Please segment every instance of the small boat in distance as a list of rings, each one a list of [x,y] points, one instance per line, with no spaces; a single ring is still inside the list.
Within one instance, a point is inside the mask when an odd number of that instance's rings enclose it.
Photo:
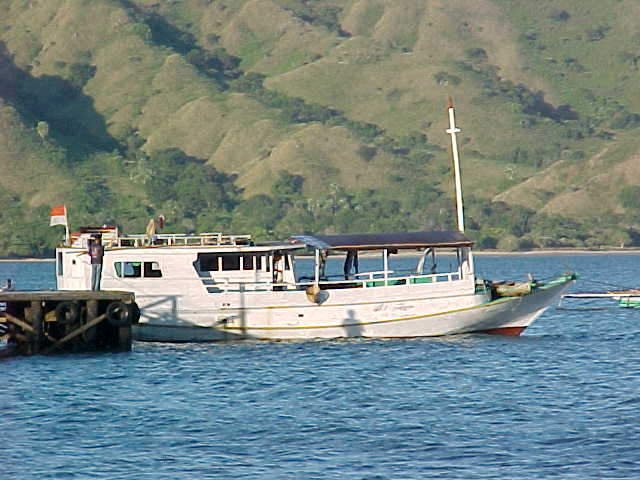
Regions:
[[[640,290],[636,289],[627,289],[629,290],[612,291],[608,292],[580,293],[565,294],[561,298],[569,298],[585,300],[599,300],[597,299],[613,300],[617,302],[620,307],[627,308],[640,308]]]
[[[577,279],[574,273],[562,274],[547,282],[529,281],[514,285],[476,278],[471,241],[465,234],[456,139],[453,105],[449,106],[449,116],[452,141],[458,211],[458,230],[335,235],[295,235],[282,242],[257,243],[245,235],[225,235],[221,233],[188,234],[120,235],[116,227],[84,228],[56,250],[57,287],[62,290],[90,289],[91,267],[87,251],[89,238],[100,232],[105,251],[101,288],[133,292],[141,313],[139,323],[133,325],[133,336],[137,340],[179,342],[249,339],[274,340],[327,339],[348,337],[401,338],[476,333],[519,335],[554,302]],[[411,269],[396,268],[395,254],[402,252],[419,252]],[[329,258],[334,261],[338,257],[344,267],[338,275],[326,272]]]

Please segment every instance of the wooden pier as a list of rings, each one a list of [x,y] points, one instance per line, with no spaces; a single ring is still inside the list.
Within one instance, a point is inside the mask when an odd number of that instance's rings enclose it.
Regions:
[[[120,291],[9,291],[0,293],[0,336],[6,340],[4,355],[24,355],[66,352],[108,351],[127,351],[131,349],[131,325],[138,322],[140,313],[132,293]]]

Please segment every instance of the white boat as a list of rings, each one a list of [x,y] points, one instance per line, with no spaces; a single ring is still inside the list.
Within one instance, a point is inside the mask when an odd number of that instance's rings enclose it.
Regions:
[[[102,289],[132,291],[141,310],[140,322],[134,326],[134,339],[151,341],[214,341],[246,338],[276,340],[353,337],[389,338],[431,336],[481,332],[519,335],[556,300],[576,277],[568,273],[546,283],[531,281],[501,294],[502,283],[476,279],[470,241],[460,232],[415,232],[411,233],[319,236],[295,236],[289,242],[263,244],[253,243],[247,236],[201,235],[158,235],[154,245],[145,245],[144,236],[118,236],[115,229],[101,228],[106,249],[102,278]],[[60,290],[84,290],[90,288],[91,269],[85,245],[92,229],[88,229],[73,239],[73,244],[57,249],[57,283]],[[344,259],[347,266],[357,253],[379,251],[380,269],[348,273],[340,278],[327,278],[322,272],[325,254]],[[393,252],[421,249],[413,272],[398,272],[389,267]],[[305,247],[314,251],[314,269],[301,269],[299,252],[305,252]],[[431,268],[446,254],[446,264],[453,260],[454,268],[438,271]]]
[[[87,242],[92,233],[100,232],[106,249],[102,274],[102,289],[133,291],[141,313],[139,322],[133,326],[134,339],[149,341],[213,341],[242,339],[287,340],[352,337],[389,338],[423,337],[470,333],[491,333],[519,335],[555,301],[576,278],[574,274],[564,274],[544,283],[533,280],[506,289],[503,282],[488,282],[475,276],[471,241],[465,236],[459,182],[453,110],[450,106],[451,133],[454,150],[458,204],[458,231],[339,235],[300,235],[279,243],[255,243],[246,235],[224,235],[220,233],[121,236],[115,227],[82,230],[57,249],[57,287],[62,290],[90,289],[91,268],[87,251]],[[393,270],[393,260],[400,251],[420,251],[411,272]],[[326,276],[327,255],[345,261],[341,278]],[[377,266],[359,271],[358,253],[378,257]],[[300,253],[311,253],[312,268],[303,269]],[[437,267],[450,262],[452,267],[443,269]],[[446,254],[447,262],[438,262]]]

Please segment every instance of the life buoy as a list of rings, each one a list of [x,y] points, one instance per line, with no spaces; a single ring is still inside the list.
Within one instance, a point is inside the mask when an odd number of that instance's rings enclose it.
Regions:
[[[110,303],[107,307],[106,311],[106,315],[109,322],[114,326],[118,327],[131,325],[132,321],[131,316],[131,311],[126,303],[119,301],[115,301]]]
[[[80,318],[80,307],[78,303],[70,301],[63,301],[58,304],[55,309],[55,318],[60,324],[67,325],[73,324],[77,322]]]

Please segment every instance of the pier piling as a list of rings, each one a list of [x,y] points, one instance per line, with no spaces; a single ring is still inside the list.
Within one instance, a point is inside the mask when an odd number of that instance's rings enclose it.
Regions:
[[[127,351],[131,349],[131,325],[139,321],[139,311],[132,293],[119,291],[11,291],[0,293],[0,334],[6,342],[5,350],[0,355],[21,355],[44,354],[63,352],[111,351]]]

